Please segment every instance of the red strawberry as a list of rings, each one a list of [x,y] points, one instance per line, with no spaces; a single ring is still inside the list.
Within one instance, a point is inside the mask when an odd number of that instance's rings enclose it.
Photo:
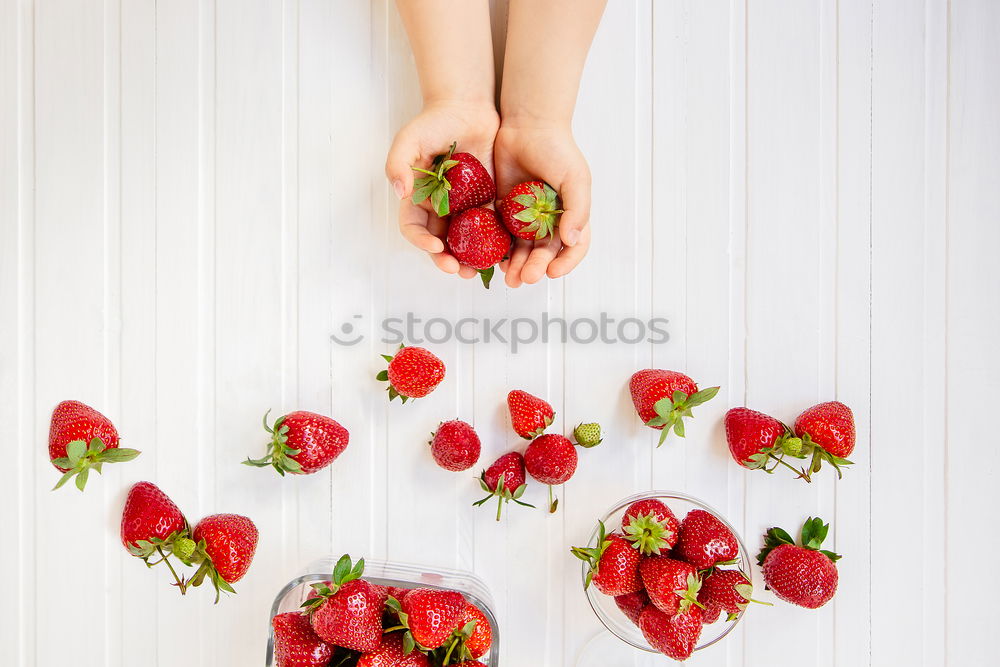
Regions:
[[[507,397],[507,402],[514,431],[523,438],[530,440],[540,435],[552,424],[555,414],[551,405],[542,399],[521,390],[512,390]]]
[[[482,662],[475,660],[468,660],[457,664],[457,667],[486,667]]]
[[[665,550],[670,550],[676,544],[679,533],[679,522],[671,509],[658,499],[652,498],[634,502],[627,509],[622,519],[622,531],[627,539],[644,555],[660,555]]]
[[[485,614],[473,604],[466,602],[466,606],[459,618],[457,628],[453,633],[452,638],[444,645],[449,647],[447,653],[449,659],[444,664],[448,664],[451,660],[460,659],[474,660],[486,654],[492,646],[493,637],[491,624]]]
[[[719,518],[704,510],[696,509],[690,511],[681,523],[678,541],[674,551],[676,555],[700,570],[719,564],[735,561],[739,552],[739,544],[732,532]]]
[[[424,650],[431,650],[442,647],[455,630],[461,629],[460,623],[466,608],[467,602],[460,592],[425,588],[418,588],[410,591],[399,604],[398,614],[401,624],[408,629],[403,641],[406,649],[414,644]],[[390,607],[396,606],[390,601]]]
[[[841,557],[837,554],[820,548],[829,531],[829,524],[824,524],[820,518],[808,518],[803,526],[801,533],[801,546],[796,545],[788,533],[779,528],[771,528],[765,535],[764,546],[758,556],[758,562],[761,566],[766,587],[774,592],[777,597],[792,604],[812,609],[820,607],[833,598],[837,588],[839,576],[835,562]]]
[[[614,597],[616,604],[629,620],[638,625],[640,615],[643,609],[650,604],[649,598],[644,589],[636,592]]]
[[[510,501],[526,507],[534,506],[520,501],[526,488],[524,460],[521,454],[517,452],[511,452],[500,457],[486,470],[482,474],[480,480],[481,488],[490,495],[473,504],[480,507],[495,496],[498,500],[497,521],[501,518],[503,506]]]
[[[656,556],[643,559],[639,567],[642,583],[653,605],[668,614],[674,614],[680,611],[684,611],[693,604],[698,604],[697,597],[701,582],[697,572],[691,564],[664,556]]]
[[[802,439],[804,451],[813,454],[809,472],[818,472],[823,461],[827,461],[837,470],[838,478],[841,474],[841,466],[852,464],[845,458],[853,452],[856,440],[855,425],[852,410],[842,403],[835,401],[818,404],[808,409],[798,416],[794,424],[794,433]]]
[[[91,468],[101,473],[103,464],[130,461],[140,454],[139,450],[119,448],[119,436],[113,424],[100,412],[78,401],[63,401],[56,406],[51,416],[48,450],[51,463],[64,474],[53,489],[59,488],[76,475],[75,483],[79,490],[84,490]]]
[[[383,635],[380,646],[374,651],[362,654],[356,663],[356,667],[432,667],[429,659],[423,652],[416,650],[407,653],[404,646],[403,632],[393,632]]]
[[[173,575],[175,583],[183,595],[186,591],[186,581],[178,576],[169,561],[170,555],[176,555],[183,562],[187,563],[195,550],[195,543],[190,538],[188,524],[178,507],[165,493],[152,483],[143,481],[135,484],[131,487],[127,496],[121,519],[121,541],[131,555],[141,558],[150,566],[150,556],[158,556],[153,565],[165,562]]]
[[[559,215],[563,212],[560,208],[559,197],[552,187],[541,181],[531,181],[518,184],[500,201],[497,207],[501,219],[511,234],[519,238],[529,240],[539,240],[551,235],[558,224]]]
[[[472,208],[451,216],[447,234],[447,244],[452,255],[462,264],[475,269],[479,272],[485,287],[489,287],[495,265],[507,255],[511,245],[511,237],[498,220],[495,211],[485,208]]]
[[[377,375],[377,380],[389,382],[388,390],[390,401],[399,396],[404,404],[408,399],[425,397],[432,392],[445,377],[445,365],[439,358],[425,348],[410,346],[400,346],[394,356],[382,355],[388,363],[388,368]]]
[[[549,506],[551,514],[556,511],[558,504],[558,499],[553,500],[552,486],[563,484],[572,477],[576,470],[578,462],[578,455],[574,445],[569,439],[557,434],[544,434],[533,440],[526,450],[524,456],[526,470],[531,477],[540,482],[549,486]]]
[[[276,667],[324,667],[329,664],[333,653],[332,647],[318,637],[312,629],[308,617],[298,612],[278,614],[272,620],[274,643],[274,657]]]
[[[639,591],[643,588],[639,573],[639,567],[642,556],[623,536],[617,533],[606,534],[606,528],[603,522],[599,522],[597,547],[572,547],[571,552],[578,558],[589,564],[590,568],[586,578],[586,587],[593,583],[602,594],[616,597]]]
[[[272,427],[268,425],[267,417],[269,413],[264,415],[264,427],[272,437],[268,454],[259,460],[247,459],[244,464],[257,467],[273,466],[280,475],[284,476],[286,472],[297,474],[309,474],[319,471],[332,463],[348,446],[349,434],[347,430],[333,419],[312,412],[296,411],[279,418]]]
[[[681,373],[667,370],[648,369],[639,371],[633,374],[630,381],[630,391],[635,408],[641,420],[652,428],[662,430],[658,446],[663,443],[671,429],[679,436],[684,437],[683,418],[691,416],[691,409],[710,400],[718,393],[719,387],[713,387],[699,391],[697,386],[691,378]]]
[[[481,451],[480,439],[471,425],[458,419],[441,423],[430,442],[433,457],[437,464],[446,470],[457,472],[469,469],[478,462]]]
[[[742,572],[738,570],[715,570],[704,578],[697,598],[706,608],[703,620],[706,624],[715,622],[722,612],[726,612],[728,621],[735,620],[750,602],[759,602],[752,599],[753,585],[749,578]],[[760,603],[767,605],[771,603]]]
[[[232,514],[216,514],[203,518],[196,526],[193,532],[193,538],[197,545],[197,549],[191,561],[200,563],[199,569],[191,580],[191,585],[199,586],[206,577],[212,582],[215,589],[217,602],[222,591],[235,593],[231,585],[243,578],[250,566],[258,543],[258,530],[252,521],[244,516]]]
[[[312,628],[320,638],[329,643],[350,650],[370,653],[375,651],[381,646],[382,632],[382,617],[387,598],[386,589],[368,582],[360,578],[364,571],[364,560],[360,559],[356,564],[352,564],[350,556],[344,555],[337,562],[330,581],[312,585],[316,595],[306,601],[303,606],[309,616]]]
[[[686,610],[676,614],[665,613],[651,604],[642,613],[639,620],[639,626],[646,640],[653,649],[675,660],[682,661],[690,657],[696,646],[702,630],[702,609],[693,605]]]
[[[485,167],[475,156],[464,152],[454,153],[458,143],[453,143],[447,154],[439,155],[434,159],[431,170],[413,167],[414,170],[426,175],[415,180],[412,202],[418,204],[429,198],[434,211],[441,217],[461,212],[467,209],[493,202],[496,195],[495,183]]]

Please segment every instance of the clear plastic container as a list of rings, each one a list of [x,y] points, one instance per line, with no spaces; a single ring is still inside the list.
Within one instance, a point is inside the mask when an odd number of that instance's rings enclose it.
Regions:
[[[468,601],[479,608],[486,616],[491,626],[493,643],[487,655],[479,660],[489,667],[498,667],[500,636],[493,599],[485,583],[478,577],[470,573],[439,568],[365,559],[364,579],[375,584],[405,588],[421,587],[456,591],[462,593]],[[272,605],[271,618],[279,614],[299,610],[311,592],[311,584],[329,580],[339,556],[327,556],[312,563],[282,588]],[[266,661],[267,667],[273,667],[273,631],[270,622]]]
[[[744,544],[738,533],[720,513],[699,499],[677,492],[656,490],[630,496],[618,502],[600,518],[605,524],[609,533],[619,527],[626,508],[636,501],[653,498],[661,500],[681,519],[692,509],[702,509],[712,514],[725,524],[736,538],[739,546],[738,562],[735,567],[751,578],[751,561]],[[591,606],[600,621],[614,637],[636,649],[651,653],[657,653],[646,641],[638,627],[629,620],[617,606],[613,597],[602,594],[593,585],[585,589]],[[724,614],[716,623],[705,625],[695,651],[706,648],[720,641],[733,630],[745,614],[743,609],[735,620],[726,622]],[[594,643],[594,651],[601,650],[601,660],[608,660],[609,645],[613,645],[607,636],[599,636]],[[588,646],[578,665],[591,664],[592,657]],[[596,527],[587,544],[592,545],[596,543],[598,533]],[[589,565],[583,562],[583,580],[585,584]]]

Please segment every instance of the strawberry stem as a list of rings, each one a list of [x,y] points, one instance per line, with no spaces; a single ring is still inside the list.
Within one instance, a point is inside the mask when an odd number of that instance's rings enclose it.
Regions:
[[[186,595],[186,583],[183,578],[179,577],[168,558],[163,552],[161,547],[157,547],[157,551],[161,557],[161,560],[156,563],[164,562],[168,568],[175,580],[175,584],[179,589],[182,595]]]

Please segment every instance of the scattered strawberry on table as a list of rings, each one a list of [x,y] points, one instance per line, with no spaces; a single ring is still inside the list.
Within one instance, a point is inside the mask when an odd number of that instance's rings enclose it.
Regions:
[[[199,565],[198,569],[190,582],[191,586],[200,586],[206,578],[212,583],[216,593],[216,603],[220,598],[221,592],[236,593],[231,585],[244,577],[252,562],[259,539],[258,531],[254,523],[245,516],[233,514],[215,514],[204,518],[194,527],[193,538],[197,545],[193,556],[188,559],[190,563]]]
[[[418,204],[429,199],[433,210],[440,218],[493,202],[496,195],[495,183],[485,167],[478,158],[467,152],[456,152],[457,143],[453,143],[447,152],[435,157],[430,169],[412,167],[414,171],[424,175],[415,180],[412,202]]]
[[[431,393],[445,378],[445,365],[439,358],[425,348],[401,345],[394,355],[381,355],[388,363],[388,368],[377,374],[376,380],[389,382],[388,391],[390,401],[399,397],[403,403],[410,399],[422,398]]]
[[[518,238],[528,240],[540,240],[552,235],[558,224],[559,217],[562,212],[558,195],[550,185],[541,181],[529,181],[517,184],[497,205],[498,212],[503,223],[510,233]]]
[[[466,471],[478,462],[481,451],[481,445],[480,440],[473,427],[466,422],[455,419],[439,424],[437,431],[433,433],[430,443],[432,455],[436,463],[443,469],[454,472]]]
[[[457,591],[426,588],[391,588],[372,583],[363,578],[365,565],[363,558],[354,563],[346,554],[337,563],[329,581],[312,584],[313,592],[299,611],[276,615],[272,620],[275,666],[280,667],[441,667],[452,665],[480,666],[478,659],[488,655],[493,643],[493,629],[486,615]]]
[[[263,425],[271,437],[267,455],[260,459],[247,459],[243,464],[255,467],[272,466],[282,477],[287,473],[305,475],[315,473],[331,464],[349,445],[349,432],[332,418],[306,411],[295,411],[277,419],[272,427],[268,423],[268,413],[264,415]]]
[[[719,390],[718,386],[700,390],[695,382],[685,374],[674,371],[657,369],[639,370],[630,377],[630,391],[634,406],[640,418],[645,425],[662,431],[658,445],[662,445],[671,430],[679,436],[683,438],[685,434],[683,418],[692,417],[692,409],[714,398]]]
[[[75,476],[75,484],[80,491],[84,491],[91,469],[101,474],[103,464],[131,461],[141,453],[137,449],[119,448],[119,434],[110,420],[97,410],[79,401],[69,400],[58,404],[52,413],[50,427],[48,449],[50,462],[63,474],[53,489],[58,489]]]
[[[523,390],[512,390],[507,397],[507,404],[513,429],[520,437],[530,440],[542,434],[553,422],[555,413],[551,405],[546,401]]]
[[[765,584],[777,597],[789,603],[811,609],[819,608],[833,598],[837,589],[839,578],[836,563],[842,556],[820,548],[828,533],[830,524],[824,524],[822,519],[809,517],[804,523],[801,530],[800,542],[798,546],[787,532],[777,527],[769,529],[764,537],[764,545],[757,557],[758,563],[761,567]]]
[[[478,207],[465,210],[450,217],[446,240],[451,254],[463,265],[471,267],[479,273],[485,287],[489,288],[497,264],[508,254],[511,244],[511,236],[500,222],[495,211],[487,208]]]
[[[772,474],[780,465],[789,469],[806,482],[811,482],[811,474],[818,472],[825,461],[836,469],[839,478],[842,474],[841,466],[852,465],[847,458],[853,451],[855,444],[855,425],[851,409],[839,402],[827,402],[809,408],[796,418],[793,430],[779,420],[763,413],[743,407],[731,408],[725,416],[725,427],[728,446],[734,460],[747,469],[760,469]],[[798,468],[786,461],[787,457],[808,461],[808,465]]]
[[[520,500],[527,488],[523,455],[518,452],[510,452],[501,456],[480,475],[480,482],[482,489],[489,495],[473,504],[476,506],[481,506],[495,497],[498,503],[496,518],[500,522],[504,505],[511,501],[519,505],[533,508],[534,506]]]

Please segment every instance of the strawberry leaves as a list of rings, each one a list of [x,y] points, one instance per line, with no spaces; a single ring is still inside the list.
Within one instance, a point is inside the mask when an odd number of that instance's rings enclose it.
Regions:
[[[414,191],[411,198],[414,205],[429,199],[433,209],[439,217],[447,216],[450,212],[449,192],[452,188],[451,184],[444,174],[460,162],[451,158],[458,144],[453,142],[447,154],[437,156],[433,161],[431,170],[414,167],[410,167],[415,171],[425,175],[416,179],[414,183]]]
[[[325,582],[315,583],[311,585],[316,595],[301,605],[307,614],[313,612],[327,600],[337,594],[346,583],[362,578],[365,568],[365,562],[363,558],[353,563],[350,555],[345,554],[337,562],[332,573],[330,584]],[[394,603],[396,601],[390,598]]]
[[[552,234],[554,229],[558,224],[558,218],[564,211],[558,208],[558,196],[554,189],[547,184],[539,185],[533,183],[529,185],[531,194],[519,194],[511,199],[524,208],[513,215],[514,219],[528,224],[520,229],[524,232],[534,233],[534,239],[539,240]]]
[[[838,561],[842,556],[831,551],[820,549],[829,532],[829,524],[818,518],[808,517],[801,528],[799,546],[814,551],[818,551],[834,562]],[[778,527],[772,527],[764,534],[764,544],[757,557],[758,565],[762,566],[768,554],[780,545],[795,545],[795,541],[787,531]]]
[[[268,454],[260,459],[248,459],[241,463],[253,467],[263,467],[272,466],[282,477],[287,473],[298,474],[302,473],[302,465],[292,457],[302,452],[288,445],[288,437],[289,427],[284,424],[285,417],[281,417],[275,421],[273,427],[268,424],[268,417],[271,410],[267,410],[263,418],[263,427],[272,437]]]
[[[689,395],[680,390],[674,391],[672,395],[661,399],[654,404],[655,417],[646,422],[647,427],[663,427],[657,447],[662,446],[671,430],[680,437],[684,437],[685,433],[683,421],[684,417],[693,417],[692,408],[707,402],[716,396],[720,388],[717,386],[704,389]]]
[[[513,490],[508,489],[505,482],[506,473],[500,476],[495,489],[491,489],[487,483],[485,472],[479,478],[482,489],[489,494],[484,498],[472,504],[477,507],[481,506],[495,497],[498,499],[498,507],[496,519],[499,523],[501,519],[503,506],[508,502],[512,501],[519,505],[532,508],[536,506],[520,501],[527,487],[526,483]]]
[[[94,469],[101,475],[103,463],[117,463],[131,461],[141,454],[139,450],[124,448],[109,448],[100,437],[94,437],[87,443],[83,440],[75,440],[67,443],[66,448],[67,456],[52,460],[53,464],[61,469],[68,469],[53,488],[55,490],[61,487],[74,477],[76,486],[80,491],[84,490],[89,477],[89,470]]]
[[[606,527],[603,521],[599,521],[599,525],[596,546],[592,547],[571,547],[571,554],[588,564],[589,568],[585,580],[585,589],[591,585],[594,575],[597,573],[601,558],[611,542],[607,537]]]

